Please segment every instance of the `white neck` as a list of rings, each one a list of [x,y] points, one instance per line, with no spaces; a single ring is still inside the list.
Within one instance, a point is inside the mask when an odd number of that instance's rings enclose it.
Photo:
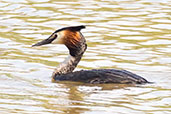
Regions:
[[[79,50],[77,55],[76,56],[72,56],[70,55],[61,63],[59,65],[54,71],[52,75],[52,79],[55,79],[56,76],[72,72],[74,70],[81,59],[87,47],[87,45],[85,44],[81,46]]]
[[[74,57],[70,55],[63,61],[63,62],[59,64],[59,65],[55,70],[53,73],[53,75],[57,75],[64,74],[71,72],[75,69],[80,60],[82,56],[82,55],[79,57]]]

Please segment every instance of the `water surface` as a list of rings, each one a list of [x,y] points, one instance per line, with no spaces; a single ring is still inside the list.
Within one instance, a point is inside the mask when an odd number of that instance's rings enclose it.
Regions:
[[[75,0],[66,1],[42,0],[1,0],[0,5],[0,91],[0,114],[7,114],[11,113],[30,114],[97,114],[135,114],[139,113],[144,114],[167,114],[171,113],[171,38],[171,0],[162,0],[158,1],[154,0]],[[51,74],[53,70],[68,54],[68,50],[62,45],[49,45],[36,48],[32,48],[31,45],[39,41],[48,37],[54,30],[70,25],[87,25],[87,28],[81,31],[87,39],[88,48],[76,70],[87,69],[106,68],[125,69],[138,74],[155,83],[153,84],[129,86],[123,85],[111,84],[93,85],[78,83],[67,82],[59,83],[51,83]]]

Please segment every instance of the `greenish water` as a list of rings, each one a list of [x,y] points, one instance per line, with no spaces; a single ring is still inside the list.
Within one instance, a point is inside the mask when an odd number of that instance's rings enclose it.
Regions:
[[[118,114],[167,114],[171,113],[171,38],[171,0],[90,0],[72,0],[68,1],[48,0],[1,0],[0,3],[0,114],[42,114]],[[155,83],[146,85],[130,87],[123,85],[110,84],[94,85],[68,82],[60,83],[51,83],[51,74],[56,66],[68,55],[68,49],[61,45],[49,45],[36,48],[30,46],[40,40],[47,38],[54,30],[64,27],[73,25],[87,25],[87,29],[81,30],[86,38],[88,44],[88,48],[82,60],[79,64],[76,70],[85,69],[110,68],[125,69],[138,74]]]

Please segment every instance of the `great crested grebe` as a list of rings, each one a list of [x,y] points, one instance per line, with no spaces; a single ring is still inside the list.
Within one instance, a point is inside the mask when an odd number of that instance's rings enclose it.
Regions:
[[[87,46],[86,41],[80,30],[85,28],[86,27],[82,25],[80,26],[73,26],[62,28],[57,30],[48,38],[44,40],[33,45],[31,46],[39,46],[52,43],[53,44],[64,44],[69,50],[69,55],[55,70],[52,75],[52,80],[55,81],[73,81],[89,83],[93,84],[108,83],[130,84],[141,84],[150,83],[145,79],[135,74],[125,70],[107,69],[100,69],[84,70],[72,72],[74,70],[81,59],[83,55],[86,50]]]

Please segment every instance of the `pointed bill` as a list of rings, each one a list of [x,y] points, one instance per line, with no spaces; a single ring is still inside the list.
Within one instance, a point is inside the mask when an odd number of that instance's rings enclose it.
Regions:
[[[57,34],[52,34],[50,37],[44,40],[37,43],[31,46],[34,47],[35,46],[39,46],[49,44],[57,38]]]

